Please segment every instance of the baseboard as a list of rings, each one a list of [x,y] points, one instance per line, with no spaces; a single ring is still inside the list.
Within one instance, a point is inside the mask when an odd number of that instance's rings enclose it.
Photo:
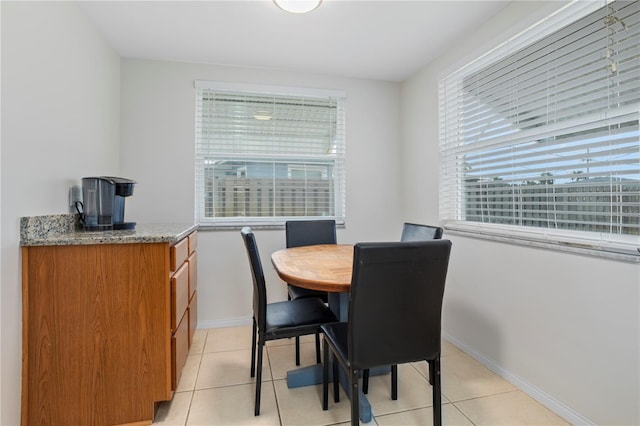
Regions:
[[[243,326],[252,324],[252,320],[251,316],[246,318],[241,318],[222,320],[199,320],[198,322],[197,329],[222,328],[227,327]]]
[[[594,423],[552,396],[518,376],[504,369],[494,361],[484,356],[457,339],[443,331],[443,338],[447,340],[459,348],[464,352],[512,384],[573,425],[596,425]]]

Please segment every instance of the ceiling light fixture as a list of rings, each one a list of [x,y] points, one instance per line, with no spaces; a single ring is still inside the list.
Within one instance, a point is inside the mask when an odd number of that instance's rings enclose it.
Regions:
[[[276,5],[283,10],[293,13],[306,13],[311,11],[317,8],[322,2],[322,0],[272,0]]]

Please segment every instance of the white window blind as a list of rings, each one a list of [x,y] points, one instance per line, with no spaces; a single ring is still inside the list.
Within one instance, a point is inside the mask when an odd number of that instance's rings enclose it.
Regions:
[[[205,226],[239,226],[249,223],[255,225],[279,225],[292,218],[333,218],[339,223],[343,223],[345,214],[345,95],[341,92],[240,85],[196,81],[196,222]]]
[[[603,251],[625,260],[640,261],[640,153],[639,130],[640,93],[640,1],[616,1],[608,4],[592,2],[574,2],[553,17],[529,29],[488,54],[446,77],[440,83],[440,136],[442,161],[440,196],[440,216],[447,228],[478,235],[549,244],[595,252]]]

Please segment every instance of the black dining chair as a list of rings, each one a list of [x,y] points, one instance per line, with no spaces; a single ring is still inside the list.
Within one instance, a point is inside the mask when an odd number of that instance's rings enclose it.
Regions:
[[[401,236],[401,242],[418,241],[423,241],[437,239],[441,239],[445,230],[441,227],[426,225],[411,223],[404,223]]]
[[[441,227],[411,223],[404,223],[401,236],[401,242],[425,241],[441,239],[445,230]],[[370,370],[366,369],[363,372],[363,393],[368,394],[369,371]]]
[[[338,321],[336,317],[326,305],[319,298],[310,298],[277,302],[267,304],[266,283],[255,237],[250,227],[243,227],[241,233],[249,260],[253,283],[253,319],[251,369],[251,377],[256,377],[255,414],[257,417],[260,413],[260,402],[262,373],[263,351],[266,341],[319,333],[322,324]]]
[[[421,242],[361,243],[355,245],[348,322],[326,324],[321,327],[324,342],[323,353],[323,410],[328,409],[329,349],[333,355],[334,402],[339,402],[338,373],[339,364],[346,372],[351,401],[351,423],[356,426],[359,422],[359,395],[358,378],[360,370],[391,364],[391,398],[397,400],[397,365],[410,362],[427,361],[429,365],[429,381],[432,386],[434,425],[441,425],[441,388],[440,371],[442,303],[451,247],[450,240],[434,240]]]
[[[285,222],[286,240],[286,248],[323,244],[337,244],[336,229],[336,224],[335,220],[296,220]],[[313,297],[319,298],[327,304],[328,298],[327,292],[302,288],[288,283],[288,294],[290,300],[295,300]],[[295,337],[296,365],[300,365],[300,337]],[[316,354],[317,362],[321,363],[320,346],[320,338],[316,334]]]

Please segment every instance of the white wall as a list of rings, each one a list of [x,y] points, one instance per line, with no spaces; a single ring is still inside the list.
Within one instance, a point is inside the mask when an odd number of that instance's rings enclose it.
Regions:
[[[399,238],[403,219],[400,203],[399,139],[400,84],[285,72],[168,62],[123,59],[121,67],[121,135],[120,166],[121,174],[138,181],[134,195],[127,201],[127,220],[162,222],[193,222],[194,212],[195,79],[258,84],[343,90],[347,91],[347,209],[346,228],[338,230],[338,241],[346,243],[367,240]],[[251,282],[246,255],[238,230],[202,232],[199,237],[198,315],[201,328],[249,322],[251,314]],[[274,273],[269,259],[270,253],[285,246],[284,230],[255,230],[269,286],[268,292],[270,300],[284,300],[287,289]]]
[[[571,421],[580,424],[589,423],[605,425],[640,425],[640,269],[638,265],[462,237],[450,234],[453,246],[443,314],[445,333],[477,357]],[[404,213],[409,217],[432,222],[437,216],[438,183],[436,167],[438,163],[438,79],[483,51],[523,29],[563,3],[557,2],[513,2],[480,30],[459,41],[447,53],[404,83],[402,88],[403,146],[401,161],[405,169]]]
[[[67,198],[69,184],[78,183],[82,176],[98,174],[116,174],[118,170],[119,94],[119,58],[105,42],[82,12],[71,2],[3,2],[1,6],[2,95],[1,222],[1,351],[0,425],[19,425],[21,390],[21,280],[19,238],[19,216],[68,213]]]

